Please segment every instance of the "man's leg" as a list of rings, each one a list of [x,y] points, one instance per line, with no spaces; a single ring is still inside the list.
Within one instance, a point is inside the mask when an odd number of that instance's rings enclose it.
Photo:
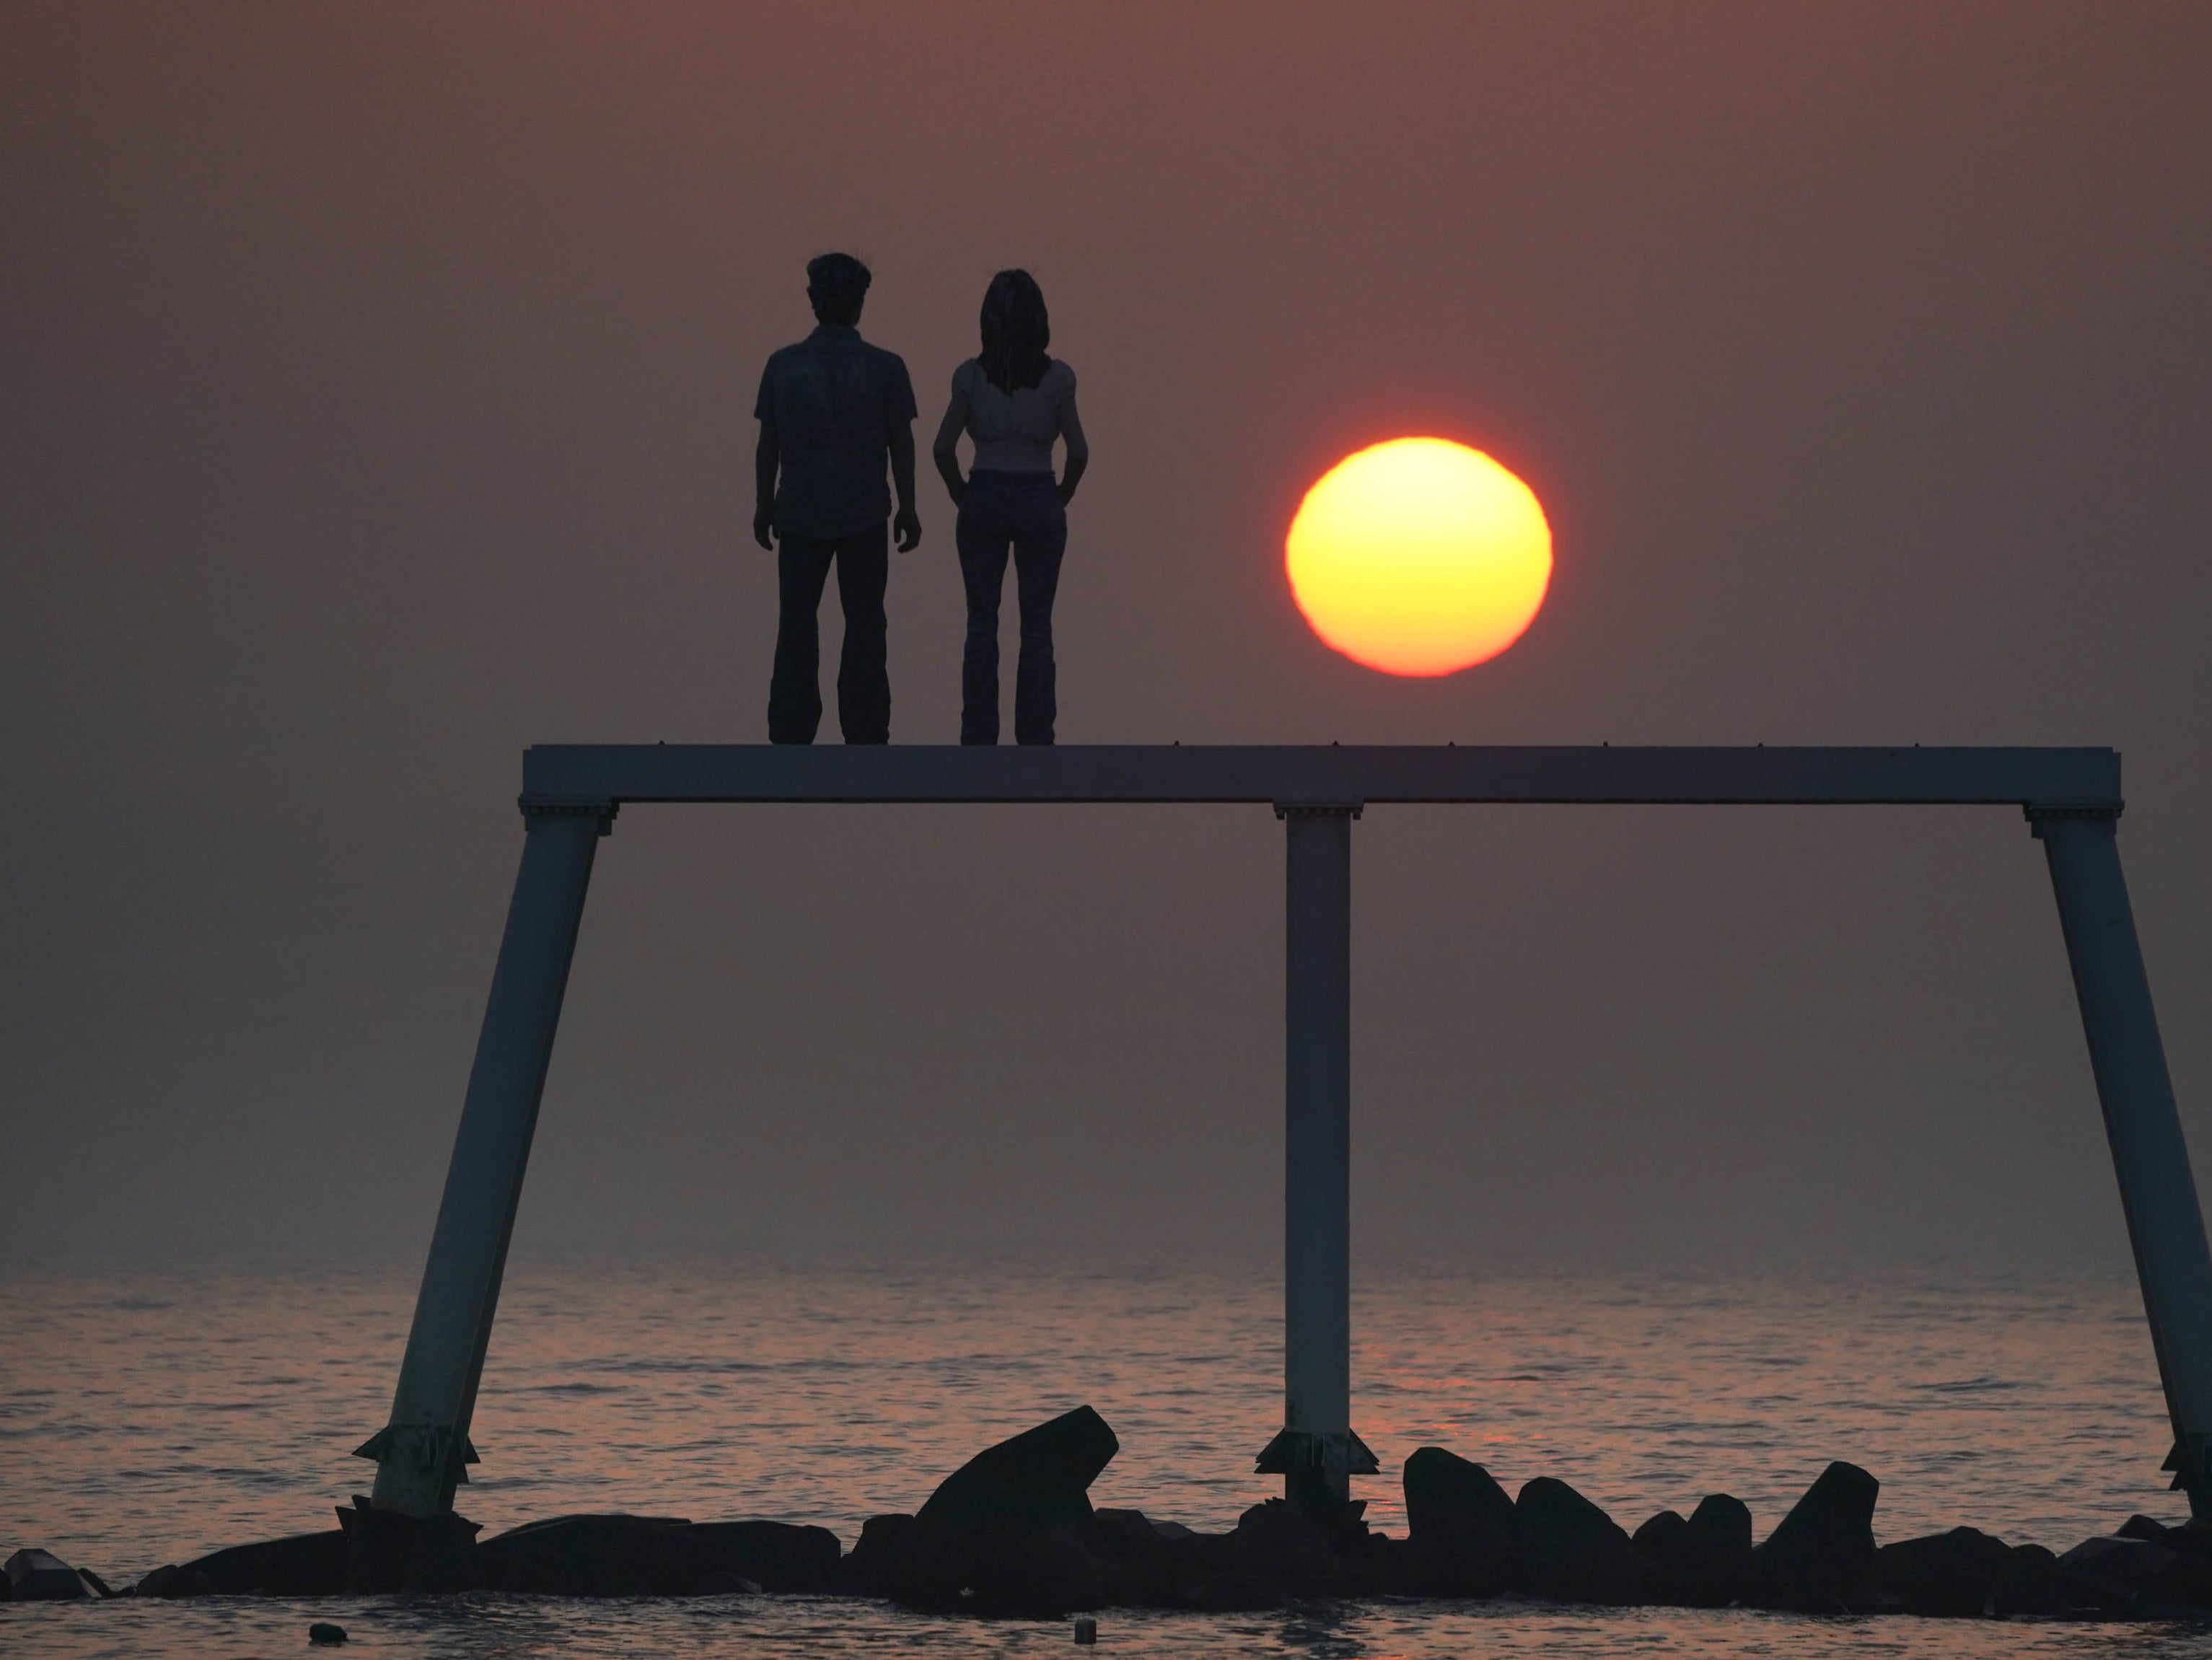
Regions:
[[[890,562],[887,527],[880,523],[868,531],[839,539],[834,545],[844,632],[837,688],[841,729],[848,745],[878,745],[889,742],[890,694],[887,669],[887,623],[884,604]]]
[[[1056,679],[1051,615],[1066,537],[1066,510],[1048,488],[1026,492],[1015,523],[1014,561],[1016,565],[1020,643],[1016,674],[1015,733],[1018,745],[1048,745],[1054,742],[1056,715]]]
[[[823,712],[818,684],[818,606],[836,544],[787,534],[781,538],[778,551],[779,623],[768,712],[769,739],[772,744],[811,744]]]

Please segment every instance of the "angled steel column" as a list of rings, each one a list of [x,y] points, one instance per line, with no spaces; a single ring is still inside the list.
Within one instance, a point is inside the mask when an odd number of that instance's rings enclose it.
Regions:
[[[2212,1261],[2117,846],[2118,806],[2075,808],[2027,808],[2033,832],[2045,844],[2175,1443],[2164,1467],[2175,1472],[2174,1486],[2187,1492],[2195,1519],[2212,1523]]]
[[[389,1424],[356,1452],[380,1463],[371,1503],[375,1509],[423,1518],[448,1513],[465,1463],[477,1461],[468,1434],[598,839],[609,832],[616,809],[608,802],[545,804],[525,800],[526,842]]]
[[[1349,1475],[1375,1472],[1377,1463],[1350,1426],[1349,1159],[1350,1156],[1350,825],[1361,803],[1279,803],[1275,811],[1286,825],[1286,1017],[1285,1424],[1258,1460],[1258,1471],[1285,1475],[1286,1498],[1319,1516],[1340,1512],[1349,1498]]]

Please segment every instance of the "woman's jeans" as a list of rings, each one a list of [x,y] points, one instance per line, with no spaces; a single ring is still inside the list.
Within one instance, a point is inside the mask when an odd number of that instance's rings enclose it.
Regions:
[[[1010,548],[1016,570],[1020,642],[1015,680],[1015,736],[1024,745],[1054,743],[1057,705],[1050,613],[1066,539],[1066,517],[1051,473],[976,471],[957,515],[956,540],[967,599],[968,628],[963,660],[962,744],[997,744],[1000,731],[999,623],[1000,600]]]

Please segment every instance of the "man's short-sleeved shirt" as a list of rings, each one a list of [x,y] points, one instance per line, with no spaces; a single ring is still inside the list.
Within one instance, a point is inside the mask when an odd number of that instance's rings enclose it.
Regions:
[[[776,522],[781,532],[819,538],[842,537],[884,523],[893,507],[886,477],[890,435],[916,417],[916,404],[905,365],[899,356],[866,343],[854,327],[823,325],[804,341],[773,353],[764,370],[755,415],[775,431],[781,459],[775,500]]]

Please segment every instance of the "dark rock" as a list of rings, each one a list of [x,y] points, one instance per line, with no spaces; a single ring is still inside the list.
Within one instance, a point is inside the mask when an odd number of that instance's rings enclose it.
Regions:
[[[1852,1610],[1868,1602],[1875,1554],[1871,1523],[1880,1483],[1865,1470],[1844,1462],[1832,1462],[1755,1553],[1747,1600],[1761,1607],[1825,1613]]]
[[[1340,1501],[1301,1481],[1296,1484],[1304,1496],[1289,1499],[1321,1532],[1334,1551],[1350,1562],[1365,1561],[1370,1553],[1374,1536],[1364,1521],[1367,1503],[1363,1499]]]
[[[1692,1514],[1688,1524],[1698,1548],[1723,1559],[1741,1558],[1747,1572],[1753,1551],[1753,1517],[1746,1503],[1726,1493],[1705,1496]]]
[[[783,1594],[823,1594],[836,1589],[842,1546],[836,1534],[822,1527],[759,1520],[692,1524],[692,1533],[724,1547],[730,1554],[738,1575],[768,1592]]]
[[[1664,1555],[1680,1550],[1687,1535],[1688,1523],[1679,1512],[1669,1509],[1656,1513],[1632,1534],[1632,1541],[1639,1550],[1657,1551]]]
[[[2212,1570],[2212,1529],[2198,1525],[2193,1521],[2164,1528],[2159,1541],[2184,1557],[2190,1565],[2192,1574]]]
[[[1283,1517],[1279,1500],[1276,1511],[1263,1507],[1234,1534],[1203,1535],[1175,1522],[1155,1522],[1132,1510],[1097,1510],[1080,1531],[1085,1545],[1105,1568],[1105,1599],[1109,1605],[1194,1609],[1212,1612],[1249,1611],[1277,1607],[1303,1593],[1293,1588],[1302,1572],[1311,1578],[1316,1540],[1331,1553],[1332,1561],[1320,1573],[1332,1582],[1346,1571],[1327,1543],[1327,1535],[1307,1517]]]
[[[1635,1550],[1628,1535],[1598,1506],[1562,1481],[1539,1477],[1523,1486],[1516,1505],[1523,1588],[1537,1596],[1565,1602],[1626,1604],[1646,1600],[1656,1586],[1656,1572]]]
[[[1727,1606],[1741,1598],[1749,1583],[1753,1560],[1753,1522],[1749,1507],[1731,1494],[1707,1494],[1692,1511],[1687,1522],[1687,1555],[1677,1588],[1686,1602],[1695,1606]]]
[[[881,1530],[848,1560],[844,1583],[848,1590],[890,1597],[912,1608],[999,1617],[1055,1619],[1104,1605],[1112,1569],[1086,1548],[1079,1524],[1064,1521],[1044,1528],[984,1521],[950,1542],[933,1541],[913,1518],[902,1518],[908,1525],[893,1531]]]
[[[1230,1538],[1234,1573],[1248,1590],[1272,1592],[1279,1601],[1344,1596],[1353,1588],[1351,1567],[1316,1520],[1284,1499],[1273,1499],[1244,1511]]]
[[[681,1518],[638,1517],[621,1514],[582,1514],[531,1523],[479,1544],[477,1558],[488,1587],[510,1592],[589,1596],[681,1596],[725,1595],[760,1590],[760,1583],[744,1571],[748,1562],[738,1541]],[[830,1549],[836,1549],[835,1535],[827,1535]]]
[[[914,1605],[1033,1617],[1059,1617],[1103,1604],[1107,1567],[1085,1548],[1081,1535],[1092,1515],[1086,1489],[1118,1450],[1118,1442],[1101,1416],[1085,1405],[986,1450],[945,1480],[907,1527],[885,1530],[850,1571],[854,1582],[881,1584],[891,1596]]]
[[[1086,1490],[1120,1450],[1110,1426],[1091,1408],[1085,1405],[983,1450],[941,1482],[915,1517],[924,1533],[951,1536],[982,1524],[1042,1526],[1080,1521],[1091,1512]]]
[[[1078,1531],[1078,1537],[1104,1572],[1103,1596],[1108,1604],[1226,1612],[1263,1610],[1307,1598],[1364,1595],[1396,1587],[1382,1566],[1386,1554],[1403,1545],[1359,1529],[1349,1552],[1340,1549],[1328,1529],[1305,1510],[1280,1499],[1250,1507],[1229,1535],[1205,1535],[1128,1510],[1098,1510]]]
[[[79,1572],[46,1550],[28,1548],[17,1550],[6,1560],[3,1571],[12,1601],[76,1600],[96,1595]]]
[[[1436,1446],[1419,1449],[1406,1460],[1402,1477],[1410,1536],[1403,1551],[1386,1553],[1392,1587],[1409,1594],[1435,1596],[1491,1596],[1508,1588],[1516,1578],[1519,1562],[1518,1520],[1515,1503],[1484,1468]]]
[[[1167,1539],[1174,1535],[1189,1535],[1191,1530],[1178,1524],[1155,1524],[1140,1510],[1101,1507],[1093,1511],[1084,1528],[1084,1538],[1096,1554],[1117,1557],[1126,1554],[1150,1554],[1164,1550]]]
[[[1431,1542],[1419,1543],[1409,1540],[1379,1541],[1372,1555],[1379,1587],[1396,1594],[1433,1598],[1477,1599],[1493,1597],[1514,1588],[1522,1578],[1518,1554],[1480,1554]]]
[[[2133,1598],[2179,1560],[2179,1554],[2155,1541],[2118,1535],[2101,1535],[2088,1539],[2057,1558],[2059,1566],[2076,1583],[2122,1598]]]
[[[2184,1566],[2176,1572],[2179,1580],[2192,1584],[2200,1579],[2212,1580],[2212,1529],[2198,1525],[2192,1520],[2169,1526],[2145,1515],[2133,1515],[2116,1530],[2116,1536],[2160,1544],[2184,1559]]]
[[[2130,1536],[2112,1535],[2088,1539],[2057,1559],[2078,1605],[2094,1606],[2102,1612],[2140,1618],[2160,1617],[2212,1605],[2212,1559],[2174,1549],[2170,1544]]]
[[[840,1586],[848,1593],[886,1597],[892,1594],[896,1572],[909,1552],[915,1536],[915,1517],[903,1512],[872,1517],[864,1524],[854,1548],[840,1564]]]
[[[2189,1605],[2198,1599],[2190,1594],[2194,1565],[2161,1543],[2112,1535],[2085,1541],[2057,1559],[2076,1612],[2087,1610],[2098,1618],[2136,1620],[2183,1617],[2191,1611]]]
[[[1661,1566],[1683,1553],[1686,1546],[1688,1523],[1678,1511],[1665,1510],[1652,1516],[1632,1535],[1632,1541],[1639,1551]]]
[[[958,1589],[959,1605],[966,1611],[990,1617],[1056,1620],[1106,1605],[1107,1567],[1085,1547],[1073,1522],[1063,1522],[1041,1528],[989,1522],[969,1535],[969,1567]]]
[[[1259,1610],[1282,1606],[1289,1595],[1279,1581],[1251,1572],[1249,1564],[1261,1553],[1256,1535],[1248,1535],[1242,1557],[1235,1534],[1211,1535],[1187,1532],[1168,1539],[1176,1593],[1170,1605],[1216,1613]]]
[[[337,1512],[347,1546],[343,1590],[350,1594],[374,1594],[403,1591],[452,1592],[475,1589],[482,1583],[475,1540],[481,1525],[451,1512],[423,1518],[374,1507],[367,1498],[356,1495],[350,1508],[340,1506]]]
[[[1510,1548],[1517,1537],[1518,1517],[1514,1500],[1484,1468],[1437,1446],[1419,1448],[1407,1459],[1401,1474],[1409,1535],[1413,1541],[1468,1541],[1490,1548]]]
[[[308,1628],[308,1638],[312,1645],[335,1645],[343,1644],[349,1640],[348,1633],[343,1627],[331,1622],[314,1622]]]
[[[136,1595],[171,1599],[205,1595],[335,1596],[344,1590],[348,1558],[347,1535],[340,1529],[222,1549],[180,1566],[172,1565],[155,1570],[137,1584]]]
[[[1748,1512],[1744,1511],[1745,1535],[1739,1550],[1730,1530],[1698,1525],[1670,1510],[1656,1513],[1638,1529],[1632,1538],[1638,1554],[1657,1572],[1653,1599],[1671,1606],[1723,1608],[1740,1596],[1749,1565]],[[1701,1505],[1697,1516],[1708,1518],[1711,1512]]]
[[[1875,1589],[1895,1596],[1906,1613],[1938,1617],[1978,1617],[1994,1613],[1997,1584],[2014,1568],[2014,1551],[2002,1541],[1971,1528],[1960,1527],[1942,1534],[1905,1540],[1880,1548],[1875,1553],[1871,1582]]]
[[[2044,1546],[2030,1544],[2014,1547],[1992,1588],[1988,1610],[1998,1618],[2017,1615],[2063,1617],[2077,1606],[2066,1572],[2059,1567],[2056,1555]]]
[[[1192,1606],[1192,1584],[1177,1554],[1176,1541],[1197,1536],[1189,1529],[1175,1523],[1154,1523],[1139,1511],[1127,1509],[1095,1510],[1079,1535],[1085,1547],[1104,1566],[1106,1602],[1111,1605],[1145,1607]]]

